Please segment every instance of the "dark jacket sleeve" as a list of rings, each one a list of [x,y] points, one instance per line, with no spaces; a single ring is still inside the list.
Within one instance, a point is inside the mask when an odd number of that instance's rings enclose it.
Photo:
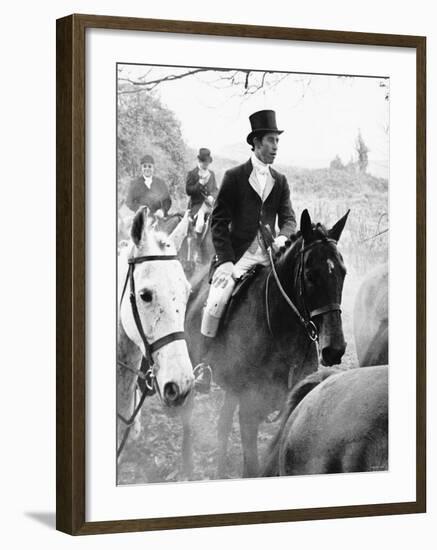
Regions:
[[[231,221],[232,199],[232,193],[231,195],[233,181],[232,177],[227,171],[224,176],[223,181],[217,196],[211,217],[211,224],[212,238],[217,258],[215,263],[215,267],[228,261],[235,262],[235,257],[230,238],[229,225]]]
[[[137,189],[137,184],[136,180],[134,180],[130,183],[126,199],[126,204],[128,208],[134,212],[136,212],[138,208]]]
[[[164,215],[167,216],[167,214],[170,208],[172,203],[169,191],[167,186],[163,180],[160,180],[161,194],[161,207],[164,211]]]
[[[211,174],[209,182],[208,181],[209,187],[209,194],[212,195],[215,200],[218,194],[218,189],[215,176],[215,173],[211,171]]]
[[[283,186],[278,213],[278,217],[279,235],[283,235],[288,238],[292,234],[296,232],[296,217],[291,203],[290,196],[290,191],[289,186],[287,180],[285,176],[283,176],[282,186]]]
[[[196,195],[200,193],[200,186],[199,179],[197,175],[197,170],[193,170],[189,172],[188,173],[186,181],[186,192],[189,196]]]

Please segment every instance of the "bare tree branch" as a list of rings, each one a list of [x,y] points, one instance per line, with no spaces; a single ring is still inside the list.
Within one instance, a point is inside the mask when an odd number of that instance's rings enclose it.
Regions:
[[[275,75],[274,71],[256,71],[240,69],[235,70],[215,68],[198,68],[186,71],[179,74],[170,74],[150,80],[147,79],[154,68],[150,68],[146,74],[135,80],[130,78],[120,77],[118,82],[123,83],[118,91],[118,95],[131,94],[136,94],[142,92],[151,92],[158,86],[163,83],[168,83],[203,73],[223,73],[213,81],[206,79],[203,84],[219,89],[222,82],[224,86],[231,87],[241,86],[242,90],[241,95],[249,97],[257,93],[261,90],[267,88],[271,89],[276,87],[284,80],[291,75],[285,74],[278,78],[277,76],[272,80],[267,77],[270,75]],[[302,80],[303,88],[302,95],[302,99],[311,83],[311,78]]]
[[[149,91],[156,87],[159,84],[166,82],[170,82],[194,75],[203,72],[203,73],[210,72],[228,72],[228,69],[218,69],[198,68],[184,73],[168,75],[154,80],[146,80],[144,75],[140,80],[134,80],[127,78],[119,78],[119,81],[126,82],[131,85],[136,87],[137,86],[142,88],[135,90],[120,90],[118,94],[136,93],[144,88],[144,90]]]

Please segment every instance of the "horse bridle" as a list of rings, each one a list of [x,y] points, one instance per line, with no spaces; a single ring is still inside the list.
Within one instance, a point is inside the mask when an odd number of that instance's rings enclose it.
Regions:
[[[157,391],[160,396],[160,390],[156,380],[156,369],[154,365],[153,353],[170,343],[179,340],[185,340],[185,333],[182,331],[176,331],[168,334],[158,339],[151,343],[149,343],[145,334],[141,321],[136,300],[134,275],[135,265],[146,262],[155,261],[178,260],[177,255],[147,255],[145,256],[132,257],[128,259],[129,266],[122,292],[120,303],[120,307],[123,300],[127,285],[129,280],[130,286],[130,292],[129,297],[135,324],[143,343],[145,352],[144,356],[149,367],[145,375],[141,369],[137,370],[119,361],[118,364],[122,367],[132,372],[145,381],[145,387],[140,400],[129,419],[117,412],[117,417],[125,423],[127,427],[117,451],[117,457],[119,457],[123,449],[132,426],[138,413],[142,406],[147,395],[152,395]]]
[[[270,333],[273,334],[270,320],[269,293],[269,283],[272,272],[274,278],[280,292],[286,302],[293,311],[306,332],[311,341],[316,342],[319,336],[317,328],[312,319],[317,316],[334,311],[341,311],[341,307],[339,303],[334,302],[313,310],[309,310],[305,298],[304,270],[305,254],[307,251],[317,244],[330,243],[337,245],[337,241],[327,237],[323,239],[318,239],[305,246],[303,242],[299,253],[300,257],[297,275],[300,285],[300,293],[305,311],[305,318],[300,312],[285,291],[281,283],[274,263],[271,245],[268,249],[268,253],[271,266],[271,270],[266,281],[266,289],[265,296],[267,320]]]
[[[154,353],[171,342],[179,340],[185,340],[185,335],[184,331],[176,331],[168,334],[150,343],[148,341],[144,331],[139,313],[136,299],[134,273],[135,265],[146,262],[157,261],[178,260],[177,255],[148,255],[144,256],[132,257],[128,259],[129,266],[121,297],[120,303],[121,305],[128,282],[130,283],[130,292],[129,296],[132,312],[136,327],[139,333],[145,349],[145,358],[149,365],[149,371],[151,371],[151,377],[154,382],[155,374],[153,354]],[[146,385],[147,383],[147,373],[146,375]],[[148,390],[153,390],[150,386]]]

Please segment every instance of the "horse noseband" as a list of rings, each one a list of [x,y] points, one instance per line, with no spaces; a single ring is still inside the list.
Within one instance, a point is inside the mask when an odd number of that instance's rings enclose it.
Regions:
[[[319,315],[322,315],[329,312],[334,311],[340,311],[341,313],[341,308],[340,304],[336,303],[330,303],[325,306],[315,309],[309,312],[309,315],[311,319]]]

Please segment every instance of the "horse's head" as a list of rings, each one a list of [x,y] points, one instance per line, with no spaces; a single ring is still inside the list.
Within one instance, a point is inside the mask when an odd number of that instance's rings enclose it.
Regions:
[[[146,208],[140,208],[134,218],[131,229],[132,245],[130,257],[139,260],[133,266],[134,294],[140,322],[147,344],[152,346],[155,379],[160,396],[166,405],[173,406],[182,404],[193,386],[193,371],[185,340],[181,334],[184,330],[184,322],[186,306],[190,291],[190,286],[185,276],[180,262],[176,259],[163,260],[163,258],[176,255],[181,241],[178,226],[170,236],[155,230],[153,217],[149,216]],[[127,336],[146,354],[145,344],[141,335],[129,297],[129,292],[125,292],[120,309],[120,319]],[[153,345],[159,341],[161,345],[155,351]],[[169,335],[168,340],[160,340]],[[130,282],[130,293],[133,288]]]
[[[337,245],[346,222],[349,211],[329,230],[319,224],[314,225],[311,221],[308,211],[304,210],[301,217],[300,230],[302,241],[300,252],[300,260],[296,284],[298,289],[300,301],[306,316],[316,325],[319,336],[319,351],[321,364],[329,366],[340,363],[346,347],[342,328],[341,309],[342,292],[346,269],[341,255],[338,250]]]

